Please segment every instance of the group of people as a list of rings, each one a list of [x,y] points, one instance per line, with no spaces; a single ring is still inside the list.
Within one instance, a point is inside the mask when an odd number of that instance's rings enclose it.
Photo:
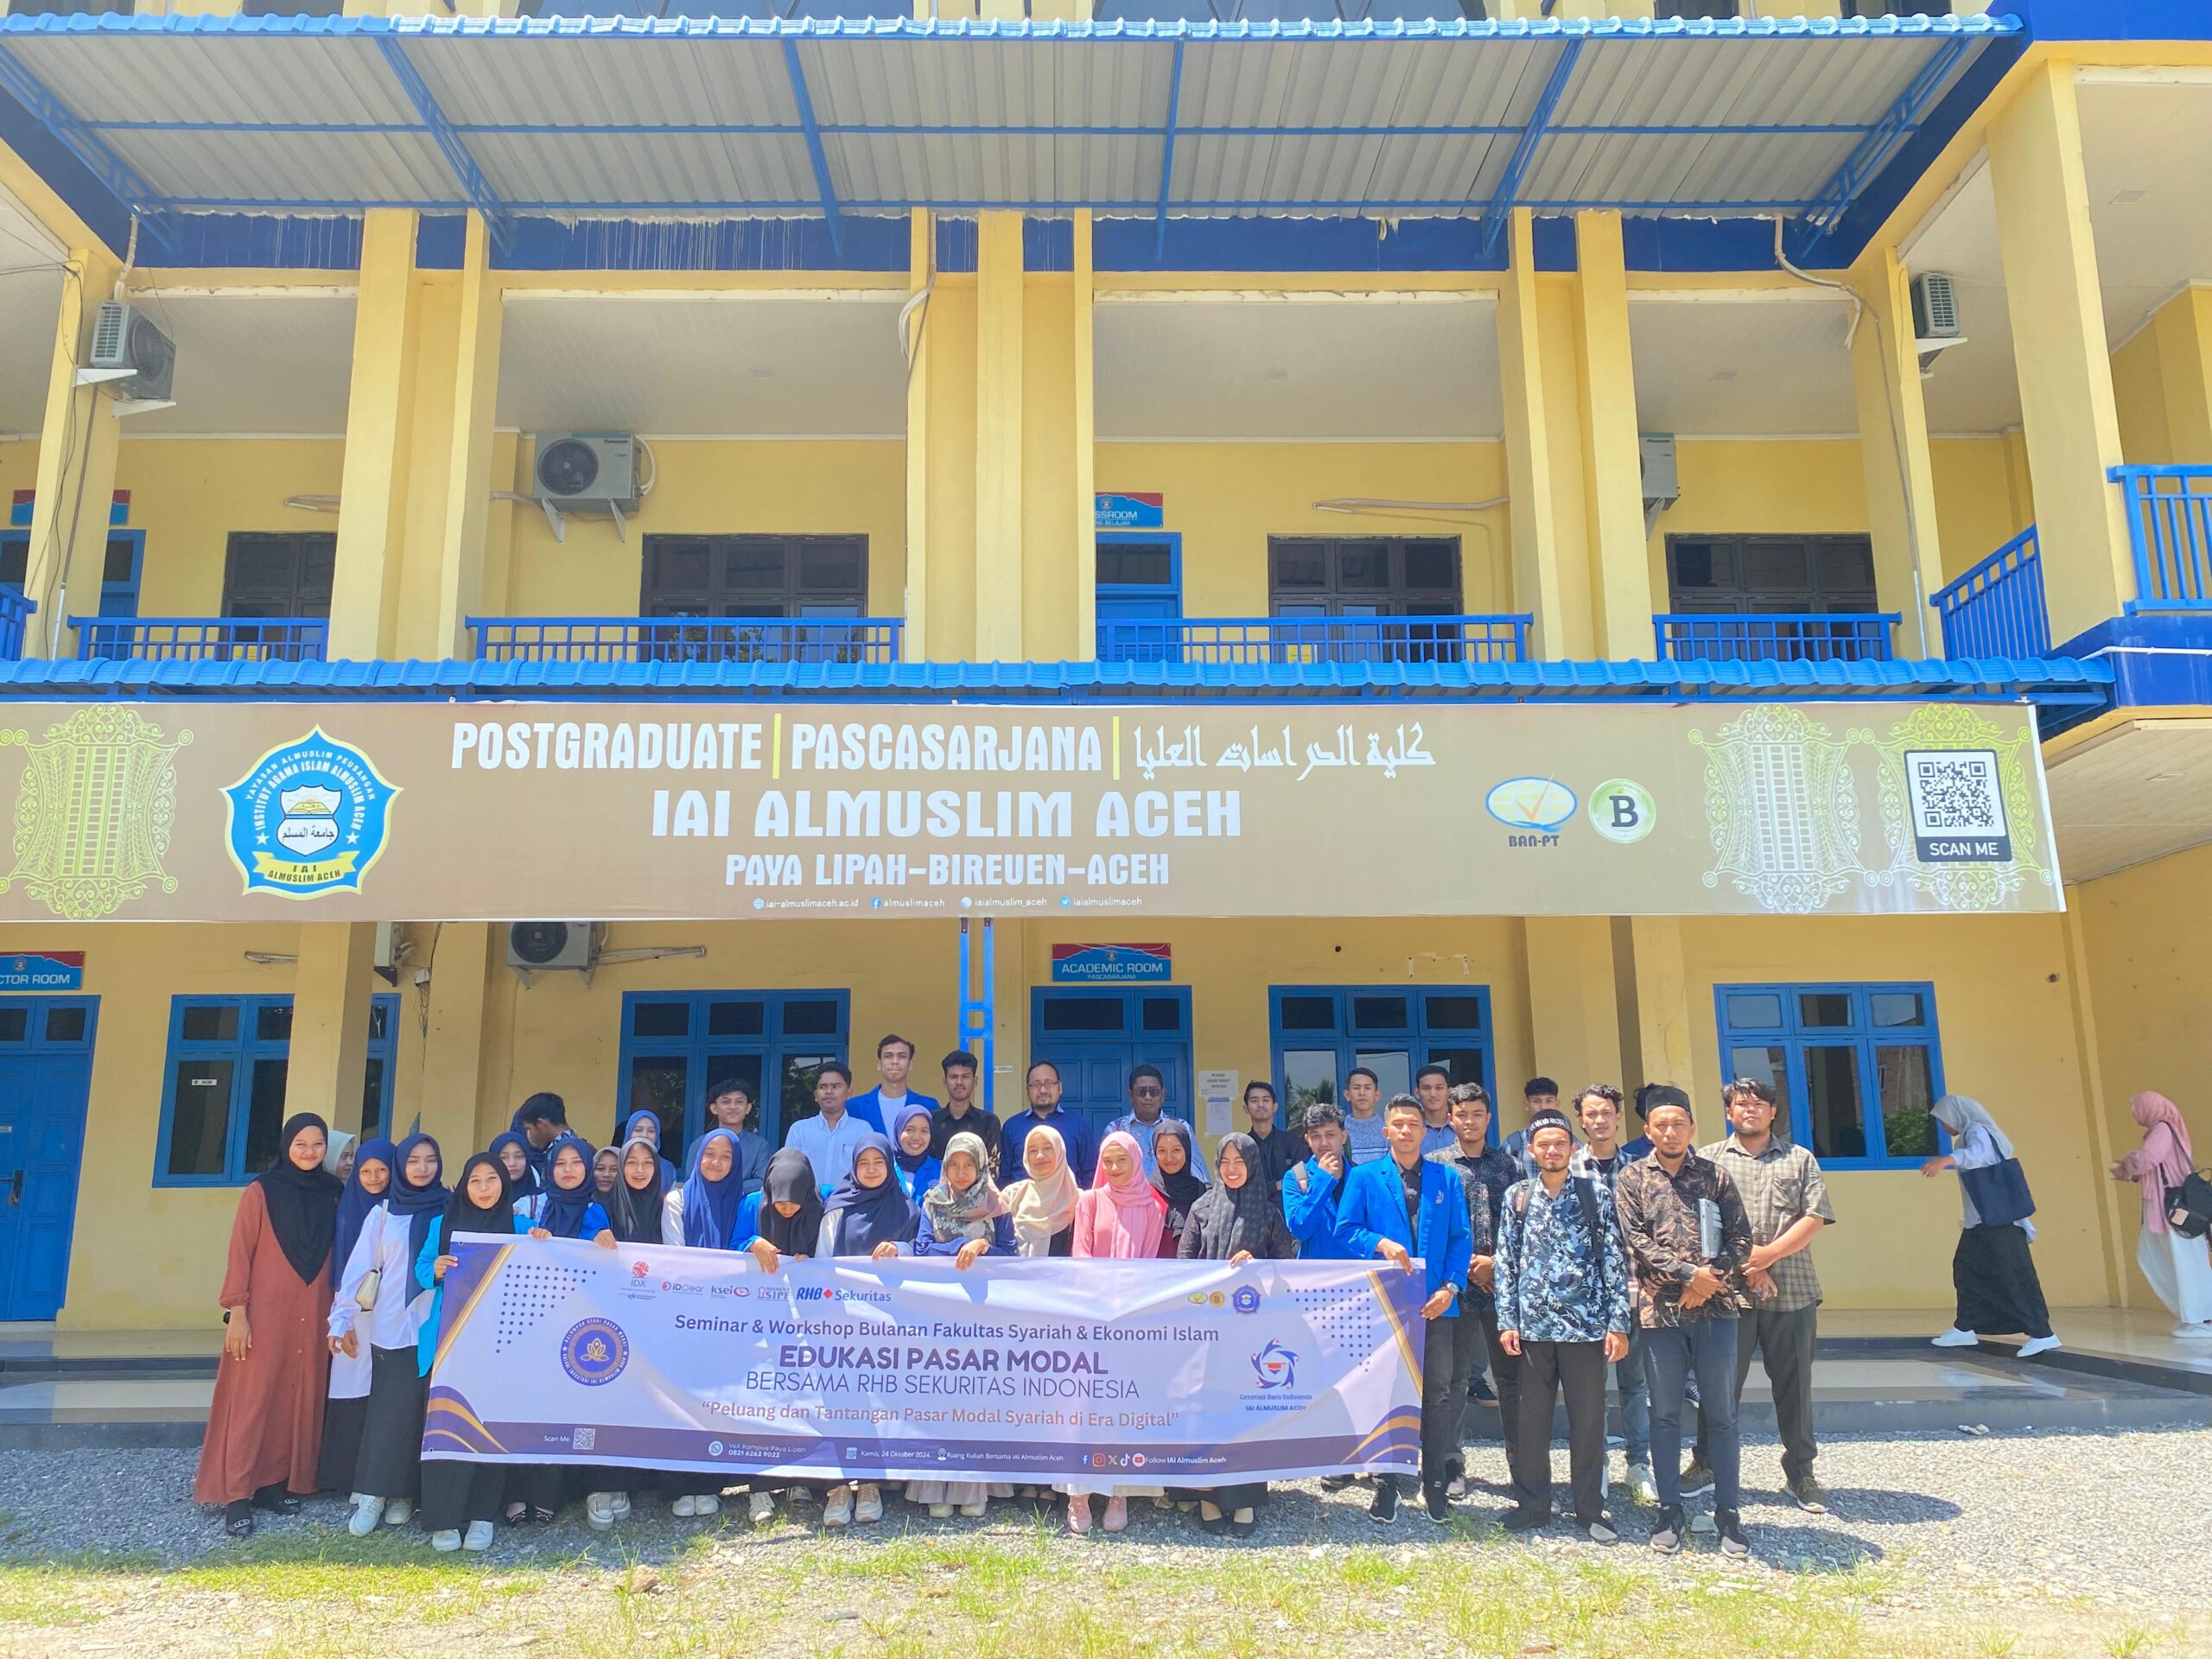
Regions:
[[[1824,1508],[1812,1423],[1811,1374],[1820,1290],[1808,1246],[1834,1218],[1818,1160],[1778,1130],[1770,1087],[1738,1077],[1722,1091],[1728,1132],[1700,1147],[1690,1096],[1668,1084],[1637,1091],[1644,1135],[1625,1142],[1622,1091],[1594,1084],[1563,1107],[1551,1079],[1529,1080],[1525,1127],[1494,1145],[1487,1093],[1432,1065],[1388,1103],[1367,1068],[1284,1128],[1270,1083],[1247,1085],[1249,1131],[1224,1137],[1210,1169],[1191,1124],[1166,1113],[1161,1074],[1143,1065],[1130,1078],[1130,1109],[1092,1146],[1082,1122],[1062,1111],[1058,1070],[1040,1059],[1026,1074],[1027,1107],[1001,1122],[979,1105],[973,1055],[945,1056],[944,1103],[910,1090],[913,1045],[894,1035],[878,1046],[879,1084],[858,1096],[842,1062],[821,1067],[814,1116],[794,1123],[776,1149],[753,1127],[751,1088],[719,1081],[708,1092],[712,1127],[674,1164],[651,1111],[632,1113],[619,1146],[595,1150],[570,1128],[560,1097],[539,1093],[449,1181],[441,1147],[427,1135],[349,1142],[307,1114],[283,1125],[279,1157],[240,1199],[221,1296],[228,1329],[195,1494],[243,1536],[258,1509],[289,1512],[318,1489],[351,1493],[354,1534],[417,1521],[440,1550],[488,1548],[496,1525],[550,1521],[580,1491],[589,1525],[612,1529],[650,1491],[681,1516],[715,1515],[729,1487],[717,1476],[422,1460],[421,1439],[441,1302],[458,1234],[486,1233],[745,1251],[772,1273],[786,1259],[945,1256],[963,1271],[984,1258],[1376,1259],[1424,1275],[1420,1512],[1443,1522],[1468,1489],[1463,1418],[1485,1366],[1495,1377],[1516,1532],[1549,1524],[1554,1405],[1566,1400],[1573,1524],[1600,1543],[1618,1535],[1605,1503],[1606,1384],[1618,1380],[1631,1494],[1659,1510],[1650,1541],[1670,1553],[1693,1531],[1685,1502],[1709,1490],[1720,1549],[1745,1554],[1736,1411],[1756,1346],[1772,1386],[1788,1491],[1808,1510]],[[949,1471],[903,1494],[933,1516],[981,1515],[994,1497],[1065,1503],[1070,1530],[1122,1529],[1133,1497],[1196,1510],[1208,1531],[1249,1535],[1266,1490],[1067,1483],[1046,1492]],[[1957,1261],[1958,1320],[1938,1342],[2013,1332],[2055,1346],[2026,1246],[2032,1227],[1981,1224],[1969,1195]],[[1935,1109],[1954,1142],[1926,1171],[1986,1166],[2011,1157],[2011,1144],[1977,1103],[1948,1095]],[[2173,1185],[2187,1174],[2188,1134],[2171,1108],[2138,1109],[2151,1138],[2115,1175]],[[871,1522],[885,1513],[884,1485],[860,1481],[819,1491],[826,1526]],[[1398,1477],[1333,1477],[1372,1480],[1370,1517],[1388,1524],[1402,1507]],[[756,1523],[800,1484],[771,1478],[745,1488]],[[1685,1407],[1694,1408],[1694,1451],[1682,1461]]]

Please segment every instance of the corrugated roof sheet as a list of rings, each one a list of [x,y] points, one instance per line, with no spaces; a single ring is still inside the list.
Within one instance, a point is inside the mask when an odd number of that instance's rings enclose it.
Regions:
[[[550,662],[424,662],[239,663],[48,659],[0,662],[0,697],[225,696],[302,699],[352,696],[500,700],[654,696],[687,698],[831,697],[1131,700],[1386,697],[1567,701],[1647,696],[1801,698],[2094,696],[2113,680],[2110,664],[2095,660],[2026,658],[1809,664],[1574,661],[1465,664],[587,664]]]
[[[467,202],[385,52],[395,41],[505,205],[530,211],[783,213],[821,202],[791,63],[810,100],[832,194],[852,211],[1001,207],[1146,214],[1160,208],[1164,162],[1168,212],[1479,214],[1510,186],[1528,203],[1713,214],[1810,205],[1916,84],[1923,111],[1986,48],[2021,31],[2013,17],[1306,23],[1081,23],[917,20],[273,18],[99,16],[0,17],[0,46],[85,124],[73,136],[111,148],[168,205],[342,209]],[[1516,181],[1509,163],[1554,70],[1576,52],[1551,123]],[[1907,124],[1859,159],[1879,161],[1911,131]]]

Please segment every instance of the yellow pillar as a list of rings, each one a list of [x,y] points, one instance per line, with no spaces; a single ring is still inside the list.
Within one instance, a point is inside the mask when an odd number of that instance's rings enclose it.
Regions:
[[[112,298],[121,264],[104,246],[90,244],[70,250],[48,375],[23,593],[39,607],[27,626],[24,655],[67,657],[75,651],[74,632],[66,626],[68,614],[95,615],[99,610],[120,435],[111,388],[77,385],[77,372],[89,359],[90,334],[99,302]]]
[[[1074,473],[1075,635],[1069,654],[1074,660],[1090,661],[1096,655],[1096,563],[1093,219],[1090,212],[1077,213],[1073,225],[1072,374]]]
[[[2107,1109],[2093,998],[2093,988],[2079,887],[2069,884],[2065,895],[2065,971],[2080,1072],[2081,1103],[2087,1122],[2094,1174],[2100,1176],[2118,1157],[2111,1112]],[[2102,1240],[2107,1294],[2111,1304],[2126,1308],[2134,1304],[2132,1243],[2139,1211],[2134,1201],[2134,1190],[2101,1178],[2092,1179]]]
[[[416,216],[412,211],[381,209],[365,214],[356,304],[356,321],[330,623],[329,653],[334,659],[368,659],[390,655],[396,640],[415,386],[418,291],[415,264]]]
[[[489,232],[480,214],[467,215],[466,252],[461,273],[449,461],[439,567],[436,634],[427,654],[464,658],[472,653],[465,620],[481,607],[494,448],[494,417],[503,320],[503,297],[489,266]]]
[[[1684,1089],[1695,1100],[1709,1099],[1720,1081],[1708,1075],[1700,1084],[1690,1013],[1689,986],[1679,918],[1669,917],[1614,918],[1611,925],[1618,962],[1623,1052],[1630,1090],[1646,1083],[1669,1083]]]
[[[2152,332],[2157,357],[2166,432],[2166,462],[2179,465],[2212,465],[2212,289],[2192,286],[2165,304],[2152,321]]]
[[[1650,566],[1643,521],[1639,442],[1621,215],[1617,213],[1585,213],[1576,215],[1578,279],[1575,287],[1576,338],[1586,538],[1592,560],[1592,645],[1597,655],[1613,660],[1649,658],[1655,651]]]
[[[2039,67],[1990,128],[1989,155],[2027,448],[2033,480],[2046,596],[2053,641],[2062,641],[2117,615],[2136,591],[2125,509],[2106,472],[2123,459],[2088,195],[2076,92],[2070,63],[2056,59]]]
[[[976,334],[975,577],[975,658],[982,661],[1018,661],[1023,658],[1023,526],[1022,522],[1024,263],[1021,215],[990,212],[979,216]]]
[[[1560,565],[1556,483],[1538,288],[1533,251],[1533,219],[1528,210],[1514,209],[1509,225],[1510,258],[1497,317],[1509,486],[1514,609],[1533,614],[1531,648],[1536,657],[1564,657],[1567,622]]]
[[[1926,601],[1947,580],[1938,538],[1934,473],[1910,296],[1910,276],[1892,246],[1868,250],[1853,275],[1853,286],[1866,307],[1852,346],[1860,454],[1881,605],[1903,613],[1894,647],[1901,656],[1942,655],[1942,641]]]
[[[373,969],[374,925],[367,924],[310,923],[302,925],[295,979],[292,1027],[285,1104],[286,1114],[316,1112],[335,1128],[349,1128],[361,1122],[371,999],[379,984]]]
[[[903,346],[908,355],[906,396],[904,617],[903,653],[907,661],[926,660],[928,654],[930,610],[929,601],[931,386],[933,359],[927,308],[934,302],[933,293],[909,314]],[[929,211],[916,208],[910,214],[909,302],[930,289],[935,276],[935,221]]]
[[[485,1143],[486,1137],[478,1121],[488,976],[500,964],[497,951],[505,931],[502,925],[480,923],[446,923],[438,929],[435,950],[428,963],[430,976],[419,1104],[422,1129],[437,1139],[447,1159],[448,1183],[454,1179],[467,1152]]]
[[[1559,1081],[1566,1096],[1590,1083],[1619,1084],[1624,1070],[1616,982],[1614,941],[1610,919],[1601,917],[1529,917],[1523,923],[1535,1070]]]

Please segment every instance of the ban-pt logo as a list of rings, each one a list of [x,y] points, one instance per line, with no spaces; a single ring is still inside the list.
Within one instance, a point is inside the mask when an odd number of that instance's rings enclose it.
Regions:
[[[245,879],[245,891],[265,890],[302,899],[334,892],[360,893],[362,879],[385,848],[391,802],[400,791],[383,777],[365,753],[316,728],[302,740],[268,751],[243,779],[223,791],[229,810],[226,847]]]

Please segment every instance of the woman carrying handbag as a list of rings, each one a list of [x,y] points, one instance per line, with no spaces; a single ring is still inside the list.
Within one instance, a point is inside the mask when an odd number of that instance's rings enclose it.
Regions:
[[[1957,1309],[1953,1327],[1931,1340],[1938,1347],[1974,1347],[1983,1336],[2019,1334],[2026,1338],[2018,1353],[2024,1359],[2062,1345],[2050,1325],[2045,1300],[2030,1251],[2034,1204],[2012,1142],[1980,1102],[1948,1093],[1935,1103],[1933,1116],[1952,1138],[1952,1151],[1923,1162],[1920,1172],[1929,1179],[1948,1169],[1960,1176],[1963,1211],[1962,1230],[1952,1264]]]

